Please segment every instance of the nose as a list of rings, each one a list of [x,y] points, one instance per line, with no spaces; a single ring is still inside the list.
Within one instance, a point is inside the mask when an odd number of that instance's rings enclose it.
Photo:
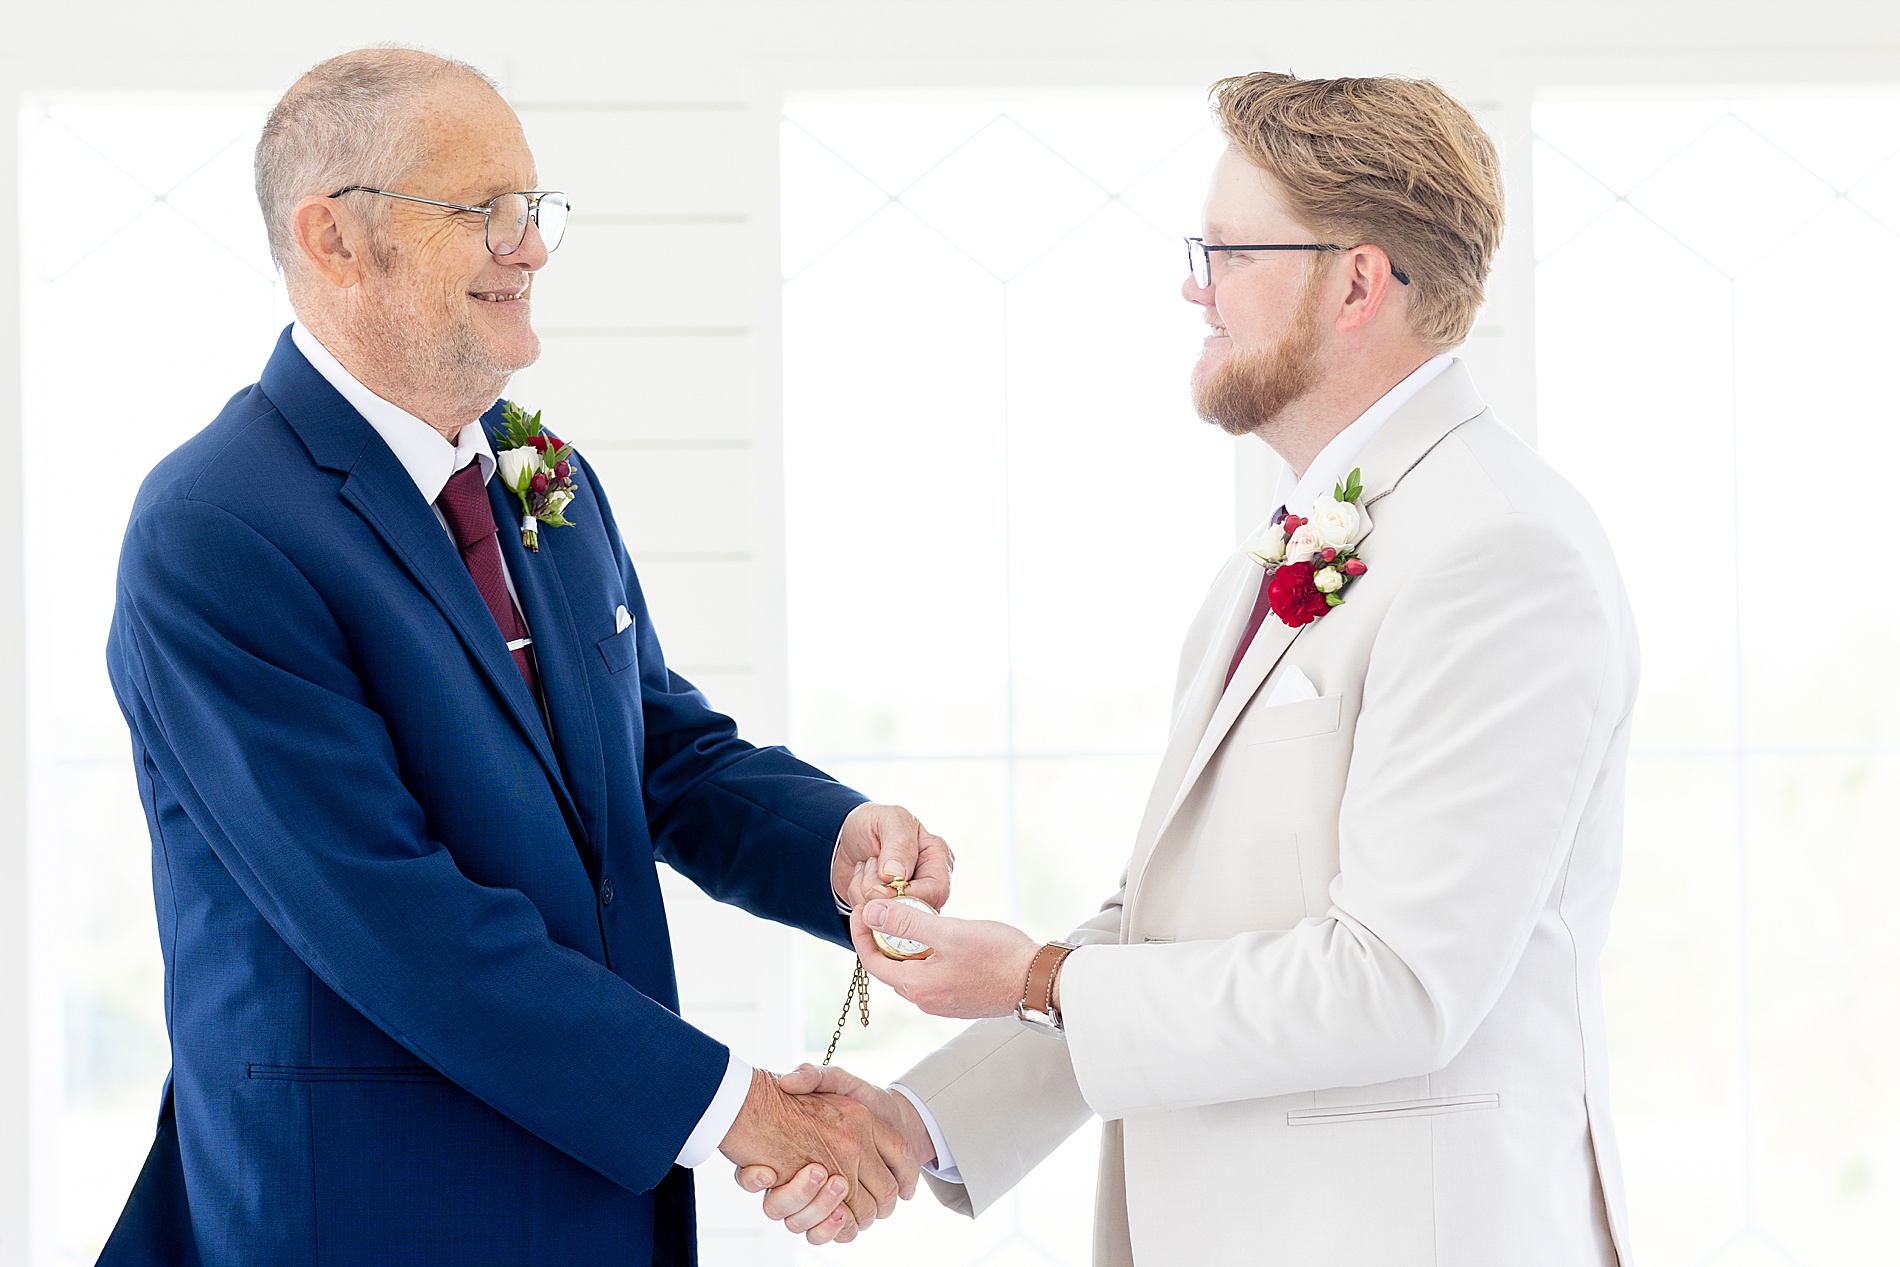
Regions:
[[[507,255],[494,257],[499,261],[514,266],[531,273],[539,270],[548,262],[549,254],[537,224],[530,216],[522,241],[515,250]]]
[[[1214,290],[1212,285],[1204,287],[1199,285],[1193,273],[1191,271],[1183,282],[1181,293],[1186,301],[1202,307],[1212,307],[1214,303]]]

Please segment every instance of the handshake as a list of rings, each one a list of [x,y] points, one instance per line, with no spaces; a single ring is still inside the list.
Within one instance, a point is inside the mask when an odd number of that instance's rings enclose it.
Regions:
[[[764,1213],[814,1244],[848,1241],[914,1195],[922,1166],[938,1162],[930,1129],[906,1095],[874,1086],[838,1068],[803,1065],[780,1077],[756,1069],[743,1106],[719,1148],[736,1166],[737,1183],[749,1192],[764,1193]],[[1038,946],[1026,935],[1007,924],[952,919],[895,903],[883,877],[908,877],[907,893],[937,910],[948,900],[954,858],[945,841],[926,832],[912,814],[895,806],[865,804],[846,819],[833,860],[832,889],[851,910],[851,931],[858,954],[868,971],[915,1005],[934,1015],[971,1018],[1011,1014]],[[872,930],[922,941],[934,948],[927,958],[898,963],[882,955],[873,943]]]

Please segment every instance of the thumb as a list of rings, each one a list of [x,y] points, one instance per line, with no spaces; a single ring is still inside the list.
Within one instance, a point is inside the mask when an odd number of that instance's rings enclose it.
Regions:
[[[802,1064],[779,1077],[779,1089],[789,1094],[796,1095],[811,1094],[821,1089],[824,1079],[824,1071],[818,1067],[808,1064]]]
[[[777,1174],[772,1168],[762,1165],[739,1167],[734,1176],[740,1187],[748,1192],[758,1193],[777,1186]]]
[[[943,933],[948,922],[945,917],[904,904],[885,900],[874,900],[864,907],[864,916],[867,924],[889,936],[897,936],[935,946],[933,931]]]

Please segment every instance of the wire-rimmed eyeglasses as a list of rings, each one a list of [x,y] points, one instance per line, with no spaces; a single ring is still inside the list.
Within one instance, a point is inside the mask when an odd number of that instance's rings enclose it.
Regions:
[[[539,230],[546,250],[555,251],[563,238],[571,208],[564,193],[555,191],[525,191],[504,193],[481,205],[467,205],[403,194],[372,187],[358,185],[343,188],[328,196],[334,198],[350,192],[363,192],[484,216],[485,245],[492,255],[503,258],[519,249],[531,220]]]
[[[1276,251],[1335,251],[1347,249],[1336,244],[1208,244],[1200,237],[1188,237],[1183,240],[1187,244],[1191,271],[1198,287],[1206,288],[1212,284],[1211,252]],[[1395,266],[1390,269],[1393,277],[1403,285],[1410,285],[1408,276]]]

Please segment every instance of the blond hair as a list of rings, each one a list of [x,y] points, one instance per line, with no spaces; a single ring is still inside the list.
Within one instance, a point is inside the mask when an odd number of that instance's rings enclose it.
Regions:
[[[1408,314],[1418,336],[1443,349],[1466,339],[1484,298],[1484,286],[1504,223],[1503,189],[1495,146],[1468,111],[1433,82],[1392,77],[1300,79],[1288,74],[1258,72],[1219,80],[1211,90],[1217,120],[1232,148],[1273,178],[1294,217],[1321,237],[1347,246],[1368,243],[1381,248],[1410,281]]]

